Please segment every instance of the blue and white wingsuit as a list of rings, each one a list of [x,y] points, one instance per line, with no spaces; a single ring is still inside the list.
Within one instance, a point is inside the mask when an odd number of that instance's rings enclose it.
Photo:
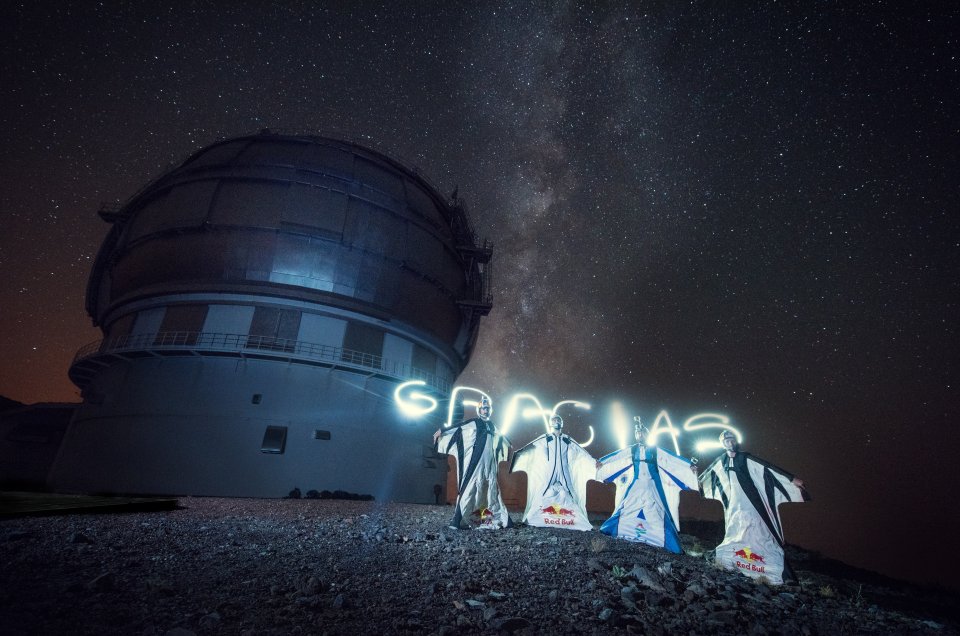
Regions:
[[[678,529],[679,493],[683,490],[694,490],[697,486],[697,477],[690,460],[654,446],[646,446],[638,443],[600,458],[597,473],[597,480],[617,485],[614,513],[601,525],[600,532],[628,540],[646,543],[676,553],[682,553]]]

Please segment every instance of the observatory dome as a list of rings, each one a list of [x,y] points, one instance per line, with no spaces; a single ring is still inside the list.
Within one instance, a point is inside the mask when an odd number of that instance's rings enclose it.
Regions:
[[[201,150],[139,191],[122,206],[101,209],[100,216],[112,225],[94,263],[87,289],[87,310],[104,337],[77,352],[69,373],[84,399],[72,421],[51,472],[51,484],[60,490],[282,497],[294,487],[348,491],[409,501],[433,501],[433,486],[446,480],[446,463],[428,443],[436,421],[405,422],[395,407],[393,393],[402,381],[419,380],[441,400],[471,357],[481,319],[492,307],[489,289],[491,246],[476,239],[461,200],[445,197],[415,170],[390,157],[356,143],[324,137],[263,133],[219,142]],[[376,456],[360,456],[357,449],[376,447]]]
[[[121,209],[100,212],[114,226],[99,253],[88,288],[87,308],[95,323],[105,328],[108,337],[123,334],[125,309],[132,302],[161,294],[201,292],[251,292],[338,307],[402,324],[450,347],[456,356],[457,372],[468,362],[478,323],[476,317],[490,310],[484,265],[491,255],[488,246],[477,246],[462,205],[447,201],[421,175],[384,155],[353,143],[328,138],[263,134],[224,141],[203,149],[141,191]]]

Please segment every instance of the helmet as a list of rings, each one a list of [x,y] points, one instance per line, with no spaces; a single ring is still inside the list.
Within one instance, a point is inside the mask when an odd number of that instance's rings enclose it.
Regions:
[[[484,420],[488,420],[492,414],[492,406],[490,400],[484,396],[477,405],[477,413],[480,418]]]
[[[719,435],[719,440],[721,444],[724,448],[728,448],[731,450],[735,450],[739,447],[739,443],[736,438],[735,434],[729,430],[725,430]],[[730,447],[727,446],[727,441],[730,440]]]
[[[639,418],[635,418],[636,422],[634,428],[635,441],[638,443],[641,443],[649,437],[649,429],[643,425],[642,424]]]
[[[561,430],[563,426],[563,422],[562,418],[558,415],[555,414],[551,417],[550,422],[551,428],[557,431]]]

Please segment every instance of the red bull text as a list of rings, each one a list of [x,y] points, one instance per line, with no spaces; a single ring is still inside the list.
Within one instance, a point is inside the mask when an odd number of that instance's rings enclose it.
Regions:
[[[754,552],[748,547],[734,551],[734,563],[738,568],[757,573],[765,573],[765,561],[762,555]]]
[[[575,525],[575,515],[574,511],[554,504],[541,509],[544,514],[543,521],[545,525],[571,526]]]

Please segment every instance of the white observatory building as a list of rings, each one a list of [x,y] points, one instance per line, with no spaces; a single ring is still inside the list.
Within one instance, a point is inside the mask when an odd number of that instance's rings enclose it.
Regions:
[[[480,319],[490,311],[489,276],[490,245],[477,241],[461,203],[447,200],[417,172],[384,155],[354,143],[321,137],[279,135],[266,132],[208,146],[139,192],[119,209],[101,210],[101,216],[112,225],[93,266],[87,291],[86,308],[104,338],[79,350],[68,373],[84,396],[67,429],[49,474],[49,488],[64,492],[280,497],[294,489],[340,491],[402,501],[434,502],[434,485],[446,482],[447,461],[432,451],[431,434],[439,422],[413,422],[400,416],[392,395],[400,382],[423,379],[427,390],[442,400],[468,361],[477,337]]]

